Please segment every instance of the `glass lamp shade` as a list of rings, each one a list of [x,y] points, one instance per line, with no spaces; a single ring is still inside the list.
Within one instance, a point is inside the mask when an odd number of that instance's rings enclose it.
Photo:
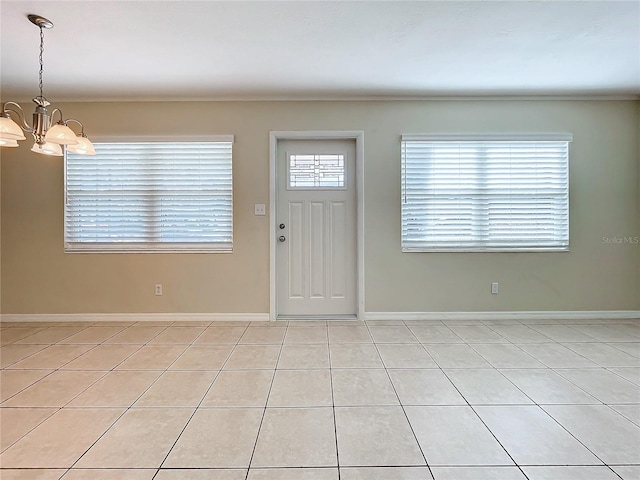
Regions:
[[[77,138],[78,142],[79,143],[67,146],[67,151],[73,153],[87,155],[96,155],[95,149],[93,145],[88,138],[78,135]]]
[[[0,117],[0,139],[7,140],[23,140],[26,138],[18,124],[15,123],[11,118],[5,117]]]
[[[8,139],[0,138],[0,147],[17,147],[19,146],[17,142],[17,140]]]
[[[47,155],[56,156],[63,156],[62,147],[57,144],[48,142],[42,145],[35,142],[31,150],[36,153]]]
[[[45,137],[46,142],[54,143],[60,145],[66,145],[79,143],[75,134],[68,126],[59,123],[51,126],[48,130]]]

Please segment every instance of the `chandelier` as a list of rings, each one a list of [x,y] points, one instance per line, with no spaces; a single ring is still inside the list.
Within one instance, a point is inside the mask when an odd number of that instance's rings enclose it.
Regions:
[[[53,23],[46,18],[36,15],[28,15],[28,19],[40,29],[39,82],[39,95],[32,99],[36,105],[31,126],[27,123],[24,112],[19,104],[10,101],[2,103],[2,110],[0,114],[0,147],[18,147],[18,141],[27,139],[22,132],[32,134],[35,142],[31,150],[36,153],[47,155],[63,156],[63,148],[70,152],[88,155],[95,155],[95,149],[85,134],[83,125],[80,121],[71,118],[65,120],[60,109],[54,108],[49,115],[47,107],[51,105],[43,94],[43,71],[44,29],[53,29]],[[80,128],[80,133],[76,134],[69,126],[69,124],[77,124]],[[15,114],[20,125],[11,118],[11,114]],[[58,123],[52,123],[57,114],[59,118]]]

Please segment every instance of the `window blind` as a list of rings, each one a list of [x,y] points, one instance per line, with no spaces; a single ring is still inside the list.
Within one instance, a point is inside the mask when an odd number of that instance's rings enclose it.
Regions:
[[[402,251],[567,251],[569,244],[568,162],[570,135],[502,137],[426,136],[413,135],[401,137]]]
[[[65,158],[65,251],[136,251],[145,252],[168,251],[231,251],[233,238],[232,169],[232,137],[228,141],[202,142],[139,142],[95,143],[96,156],[79,155],[67,152]]]

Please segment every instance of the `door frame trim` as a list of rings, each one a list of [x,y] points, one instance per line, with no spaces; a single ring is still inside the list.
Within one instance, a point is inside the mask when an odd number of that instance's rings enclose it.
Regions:
[[[356,290],[356,301],[357,309],[356,320],[364,318],[364,184],[364,131],[270,131],[269,138],[270,145],[269,172],[269,189],[270,277],[270,297],[269,320],[273,321],[277,320],[276,283],[276,228],[275,221],[277,209],[277,184],[276,180],[277,162],[277,148],[279,140],[354,140],[356,155],[355,161],[356,177],[357,227],[356,256],[357,267],[356,278],[357,283]]]

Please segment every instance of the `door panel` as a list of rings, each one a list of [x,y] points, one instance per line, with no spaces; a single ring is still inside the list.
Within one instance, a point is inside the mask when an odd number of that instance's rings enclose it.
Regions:
[[[276,244],[276,312],[279,317],[303,316],[353,316],[357,314],[357,260],[357,209],[355,173],[355,142],[351,140],[279,140],[277,146],[277,218],[273,219],[277,225],[284,223],[285,229],[277,228],[277,235],[284,238]]]

